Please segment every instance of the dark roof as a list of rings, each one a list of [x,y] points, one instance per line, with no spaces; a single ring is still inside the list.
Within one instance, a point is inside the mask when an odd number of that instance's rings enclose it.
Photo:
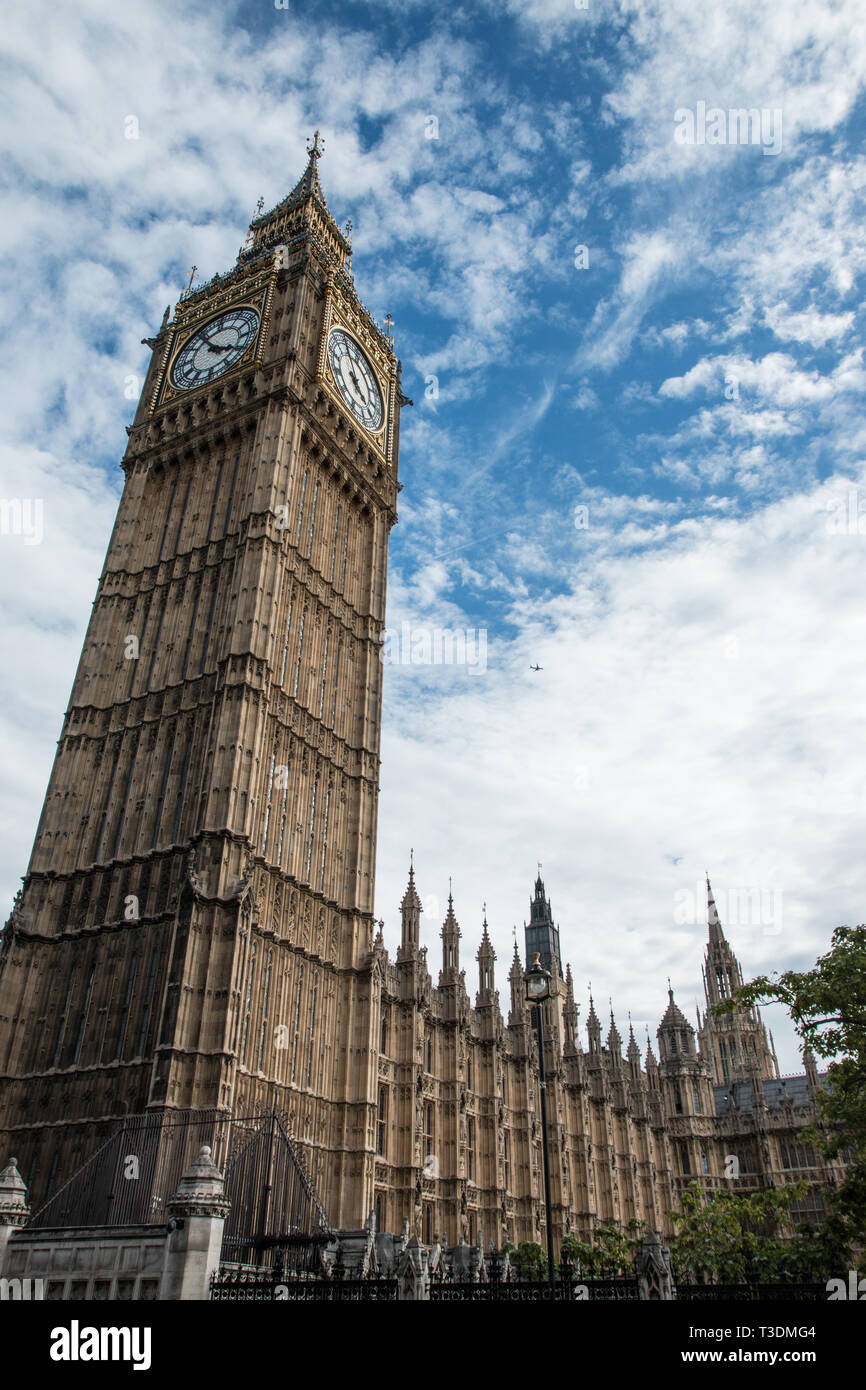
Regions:
[[[790,1100],[794,1108],[806,1106],[810,1101],[807,1077],[803,1074],[776,1079],[765,1079],[762,1084],[765,1103],[769,1109],[778,1108],[786,1098]],[[731,1112],[730,1096],[732,1092],[734,1099],[734,1110],[751,1111],[753,1096],[751,1082],[738,1082],[731,1086],[723,1085],[714,1087],[716,1115],[725,1116]],[[819,1073],[819,1081],[823,1082],[828,1073]]]

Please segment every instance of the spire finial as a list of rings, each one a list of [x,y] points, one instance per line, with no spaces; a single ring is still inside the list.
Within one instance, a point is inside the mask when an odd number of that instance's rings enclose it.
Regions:
[[[264,198],[261,194],[257,201],[255,212],[247,233],[244,244],[244,250],[248,249],[254,239],[253,224],[261,215],[264,207]]]
[[[191,292],[193,281],[199,279],[198,270],[197,266],[193,265],[190,271],[188,283],[182,289],[180,297],[182,299],[186,298]]]
[[[321,139],[321,146],[320,143],[320,130],[317,128],[314,133],[312,140],[308,139],[307,144],[307,150],[311,159],[319,159],[324,150],[324,138]]]

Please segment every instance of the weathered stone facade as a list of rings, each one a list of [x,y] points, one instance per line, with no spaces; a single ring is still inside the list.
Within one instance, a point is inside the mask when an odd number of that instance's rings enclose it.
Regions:
[[[815,1096],[820,1080],[810,1058],[805,1076],[781,1080],[770,1040],[755,1009],[716,1020],[709,1006],[742,981],[741,971],[721,928],[708,883],[709,940],[705,968],[708,1007],[701,1028],[701,1044],[671,995],[658,1032],[659,1060],[648,1043],[643,1061],[631,1026],[625,1050],[612,1013],[606,1038],[591,1000],[583,1047],[569,966],[562,972],[556,930],[540,876],[530,910],[531,944],[538,950],[540,924],[548,923],[546,958],[552,963],[552,998],[543,1006],[553,1215],[557,1243],[567,1232],[587,1236],[597,1222],[639,1220],[652,1230],[672,1234],[670,1215],[683,1189],[695,1180],[707,1189],[733,1185],[742,1192],[810,1177],[822,1185],[843,1171],[796,1137],[815,1117]],[[392,964],[380,936],[373,945],[381,1013],[375,1209],[380,1229],[396,1229],[407,1215],[424,1240],[520,1240],[543,1240],[544,1220],[536,1033],[525,998],[524,968],[516,949],[509,973],[510,1007],[505,1019],[495,984],[495,958],[485,921],[478,951],[478,991],[472,1008],[459,958],[460,931],[451,898],[442,931],[442,969],[435,987],[419,939],[420,900],[412,871],[402,905],[402,940]],[[803,1215],[821,1210],[820,1199],[803,1205]],[[723,962],[726,985],[718,983]]]
[[[233,270],[183,297],[161,325],[122,464],[125,483],[26,876],[0,945],[0,1154],[16,1154],[35,1211],[118,1126],[123,1114],[211,1108],[236,1115],[283,1113],[334,1228],[359,1228],[373,1208],[381,1230],[398,1230],[407,1218],[420,1239],[538,1239],[542,1221],[536,1045],[523,997],[523,967],[514,955],[507,1022],[494,983],[495,957],[485,925],[478,954],[479,987],[473,1008],[464,983],[453,903],[443,928],[443,966],[435,988],[419,940],[420,905],[412,878],[403,904],[401,946],[391,963],[373,918],[387,548],[397,502],[401,370],[390,340],[359,301],[351,275],[351,245],[330,214],[320,185],[316,142],[303,177],[282,204],[255,219]],[[582,1051],[569,972],[561,970],[558,939],[540,881],[530,927],[546,933],[555,993],[545,1010],[556,1234],[635,1217],[664,1232],[679,1188],[694,1175],[709,1185],[724,1182],[724,1159],[748,1133],[755,1181],[784,1181],[778,1139],[811,1118],[812,1073],[802,1105],[764,1106],[760,1080],[774,1076],[757,1019],[701,1027],[701,1050],[672,1000],[659,1034],[661,1057],[643,1062],[632,1034],[625,1055],[613,1022],[605,1044],[593,1009]],[[749,1084],[754,1103],[717,1118],[713,1086],[729,1078]],[[729,962],[718,937],[707,965],[715,988]],[[253,338],[231,343],[233,313]]]

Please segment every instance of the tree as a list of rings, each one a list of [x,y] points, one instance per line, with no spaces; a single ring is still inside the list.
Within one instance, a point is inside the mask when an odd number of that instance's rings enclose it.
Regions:
[[[809,1181],[745,1195],[727,1189],[705,1194],[695,1182],[682,1194],[680,1210],[671,1214],[678,1231],[669,1244],[676,1277],[682,1282],[757,1283],[793,1283],[827,1276],[831,1260],[826,1241],[822,1244],[814,1233],[809,1239],[785,1236],[782,1231],[790,1223],[790,1203],[808,1192]]]
[[[845,1152],[851,1163],[846,1179],[830,1195],[833,1212],[828,1227],[841,1248],[851,1243],[861,1244],[866,1230],[866,924],[852,928],[840,926],[832,934],[830,950],[818,959],[814,968],[805,972],[787,971],[780,975],[756,977],[715,1007],[718,1014],[764,1002],[780,1002],[788,1008],[799,1036],[814,1054],[829,1061],[827,1080],[818,1097],[821,1125],[810,1133],[830,1158]]]
[[[515,1268],[520,1279],[532,1281],[539,1281],[545,1279],[547,1275],[547,1257],[546,1252],[540,1244],[523,1241],[516,1247],[508,1241],[503,1247],[503,1253],[508,1255],[511,1263]]]
[[[624,1229],[615,1223],[603,1223],[594,1228],[589,1242],[574,1236],[567,1236],[561,1243],[561,1259],[571,1265],[579,1276],[585,1278],[597,1278],[610,1277],[633,1267],[637,1250],[641,1244],[643,1224],[633,1218]]]

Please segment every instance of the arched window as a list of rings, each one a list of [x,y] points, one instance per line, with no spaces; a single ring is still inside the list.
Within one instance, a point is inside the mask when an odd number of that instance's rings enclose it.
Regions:
[[[257,946],[254,941],[251,947],[246,996],[240,1060],[240,1065],[245,1066],[251,1010],[251,1001]]]
[[[426,1102],[424,1108],[424,1157],[428,1158],[433,1155],[434,1143],[434,1105],[430,1102]]]
[[[386,1056],[388,1048],[388,1023],[387,1016],[383,1013],[381,1021],[380,1048],[380,1053]]]
[[[426,1068],[427,1072],[431,1072],[433,1068],[433,1049],[432,1036],[428,1035],[426,1046]]]
[[[385,1156],[387,1109],[387,1095],[385,1087],[380,1087],[378,1098],[377,1143],[377,1155],[381,1157]]]

